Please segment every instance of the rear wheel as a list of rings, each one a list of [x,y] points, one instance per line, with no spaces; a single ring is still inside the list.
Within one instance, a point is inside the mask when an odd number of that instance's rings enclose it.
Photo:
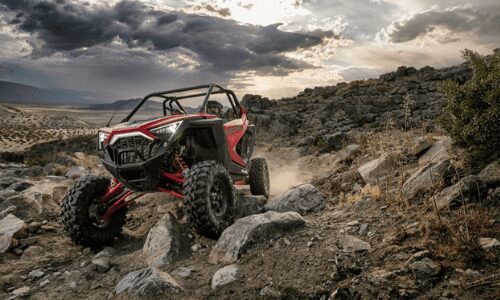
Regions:
[[[269,199],[270,191],[270,184],[269,173],[267,163],[264,158],[255,158],[250,160],[249,182],[251,193],[254,195],[262,195]]]
[[[220,236],[224,229],[233,223],[234,219],[235,196],[235,192],[233,184],[228,172],[222,165],[214,161],[206,161],[193,165],[186,174],[183,190],[184,196],[184,210],[189,222],[199,233],[207,236],[213,238]]]
[[[126,207],[115,212],[109,219],[105,220],[99,219],[106,208],[99,206],[99,201],[106,192],[110,184],[110,179],[100,176],[88,175],[77,181],[70,189],[64,198],[61,207],[61,220],[65,230],[70,237],[75,243],[92,248],[98,248],[112,244],[114,239],[121,231],[126,219]]]

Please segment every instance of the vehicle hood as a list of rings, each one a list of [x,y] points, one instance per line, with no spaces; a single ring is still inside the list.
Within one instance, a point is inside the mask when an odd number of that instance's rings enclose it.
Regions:
[[[159,117],[143,120],[133,121],[120,123],[112,126],[102,128],[99,130],[110,133],[116,131],[118,132],[124,130],[131,131],[135,129],[139,130],[144,129],[148,129],[168,124],[187,119],[210,118],[214,118],[214,115],[202,114],[193,114],[189,115],[181,115],[171,116]]]

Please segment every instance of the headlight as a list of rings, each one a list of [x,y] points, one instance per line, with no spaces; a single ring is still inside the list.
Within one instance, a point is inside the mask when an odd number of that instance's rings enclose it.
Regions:
[[[175,133],[182,122],[183,121],[178,121],[180,122],[177,122],[165,125],[151,129],[150,130],[151,133],[163,139],[163,140],[167,140],[169,138]]]
[[[104,132],[100,131],[98,133],[98,150],[103,150],[104,148],[104,141],[106,141],[109,136],[109,133]]]

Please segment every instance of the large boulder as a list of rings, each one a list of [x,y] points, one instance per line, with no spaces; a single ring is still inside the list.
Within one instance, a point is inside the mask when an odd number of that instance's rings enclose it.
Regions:
[[[357,169],[359,173],[367,184],[376,184],[385,176],[391,173],[394,169],[396,165],[396,162],[393,154],[387,152],[383,154],[378,158],[373,160],[363,165]]]
[[[498,160],[494,162],[485,167],[478,175],[490,188],[494,188],[500,186],[500,160]]]
[[[245,253],[251,246],[260,242],[279,237],[285,233],[305,225],[305,221],[297,212],[291,212],[281,213],[271,211],[261,214],[252,215],[238,220],[224,231],[216,244],[213,248],[209,256],[210,263],[221,263],[228,264],[233,263],[239,259],[241,255]]]
[[[237,197],[235,212],[235,216],[237,219],[245,217],[250,215],[257,214],[264,212],[264,207],[267,202],[267,198],[265,196],[257,195],[246,195],[239,193]]]
[[[190,240],[188,236],[188,232],[183,225],[178,224],[177,219],[172,214],[168,213],[163,216],[149,232],[143,247],[143,254],[148,265],[152,267],[161,267],[169,264],[172,262],[190,256],[191,249]]]
[[[403,186],[403,194],[408,200],[412,200],[420,196],[433,191],[437,187],[443,184],[444,176],[450,164],[448,160],[444,160],[437,163],[430,163],[423,167],[418,170],[412,175],[406,181]]]
[[[26,225],[24,221],[11,214],[6,215],[0,222],[0,253],[6,252],[13,244],[13,239],[19,238],[25,235],[27,232],[28,227]]]
[[[477,201],[483,198],[487,195],[487,186],[485,182],[479,177],[474,175],[470,175],[463,178],[455,184],[443,190],[435,196],[435,198],[438,209],[451,208],[456,208],[466,203]]]
[[[265,211],[274,211],[281,212],[294,211],[303,214],[310,212],[317,212],[324,209],[326,200],[326,197],[315,187],[311,184],[304,184],[294,189],[289,191],[288,191],[277,196],[270,200],[270,202],[265,205]]]
[[[449,152],[451,148],[452,144],[451,138],[447,137],[443,137],[437,141],[421,155],[418,159],[419,164],[422,165],[426,164],[430,162],[438,162],[443,160],[450,159],[450,155]]]
[[[127,293],[134,296],[150,297],[156,295],[172,294],[177,293],[183,290],[181,286],[167,273],[161,271],[156,268],[146,268],[141,270],[135,271],[128,274],[118,282],[115,288],[115,293],[118,295],[123,293]]]
[[[230,283],[236,280],[237,279],[238,269],[237,265],[233,264],[222,268],[215,272],[215,273],[212,278],[211,286],[213,290],[216,290],[217,288]]]

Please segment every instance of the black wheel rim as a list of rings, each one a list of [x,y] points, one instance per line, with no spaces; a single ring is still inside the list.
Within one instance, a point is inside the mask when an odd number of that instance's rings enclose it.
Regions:
[[[102,206],[100,206],[97,200],[98,199],[94,199],[89,206],[88,213],[88,215],[91,221],[93,226],[97,228],[105,228],[109,224],[109,220],[105,220],[101,219],[102,213],[103,215],[103,210]]]
[[[226,183],[220,178],[215,178],[212,186],[210,192],[210,204],[212,211],[215,216],[220,217],[224,216],[227,208],[228,192]]]

